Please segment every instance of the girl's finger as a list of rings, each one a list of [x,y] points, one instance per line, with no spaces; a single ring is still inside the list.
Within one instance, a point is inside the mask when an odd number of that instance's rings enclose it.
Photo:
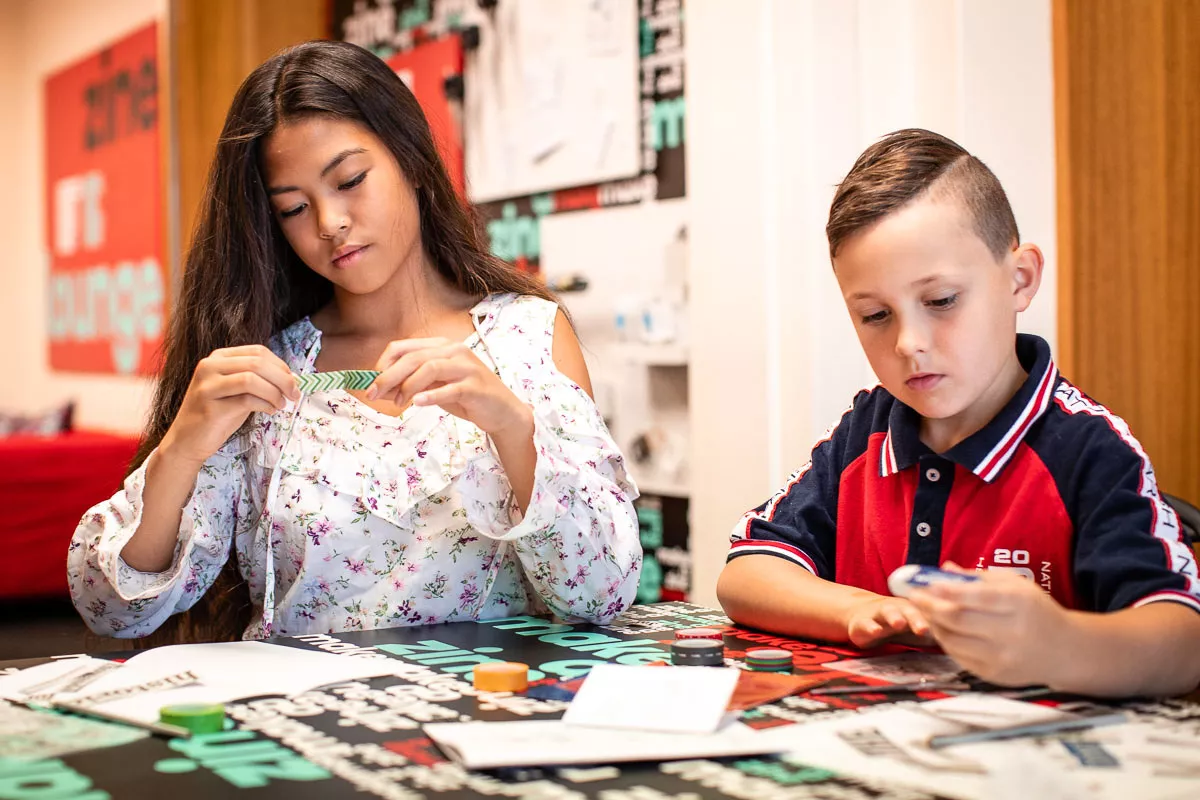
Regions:
[[[210,399],[222,399],[245,395],[253,395],[274,406],[275,410],[282,410],[286,404],[285,397],[278,387],[258,374],[251,372],[241,372],[231,375],[220,375],[206,382],[205,392]]]
[[[389,343],[376,363],[375,370],[382,372],[406,355],[423,349],[438,348],[451,344],[450,340],[440,337],[429,337],[398,340]]]
[[[443,405],[449,403],[459,402],[466,392],[464,384],[460,383],[455,383],[446,386],[418,393],[414,396],[412,401],[414,406]]]
[[[298,399],[299,393],[295,377],[286,364],[268,351],[269,358],[260,354],[235,356],[213,360],[211,367],[217,374],[230,375],[245,372],[257,374],[272,383],[285,395],[294,400]]]
[[[220,359],[238,357],[257,357],[278,359],[280,358],[267,347],[259,344],[236,346],[214,350],[209,356],[213,358]]]
[[[282,409],[275,406],[262,398],[255,395],[245,394],[226,399],[224,402],[234,402],[238,403],[249,412],[259,412],[270,415],[277,413]]]
[[[439,384],[458,383],[475,372],[474,365],[464,360],[442,358],[427,361],[398,387],[396,405],[403,405],[407,398]]]
[[[425,363],[434,359],[451,357],[458,351],[458,345],[443,345],[441,346],[420,348],[406,353],[391,365],[383,369],[367,390],[367,398],[372,399],[393,394],[400,385]]]

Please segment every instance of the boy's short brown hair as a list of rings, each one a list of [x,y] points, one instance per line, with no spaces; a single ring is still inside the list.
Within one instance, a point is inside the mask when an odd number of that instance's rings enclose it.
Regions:
[[[833,200],[826,229],[831,258],[836,257],[842,244],[915,199],[931,192],[953,199],[970,215],[974,231],[999,261],[1019,240],[1018,228],[1005,192],[995,175],[978,159],[952,140],[930,131],[915,128],[897,131],[887,135],[863,152],[838,187]]]

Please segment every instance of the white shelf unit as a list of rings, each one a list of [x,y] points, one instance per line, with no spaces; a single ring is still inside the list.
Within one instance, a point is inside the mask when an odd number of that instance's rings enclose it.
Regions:
[[[570,313],[586,359],[599,406],[642,494],[690,498],[687,449],[690,424],[687,397],[689,349],[682,341],[655,343],[619,337],[616,321],[617,308],[637,308],[666,286],[669,248],[687,223],[685,199],[542,217],[540,231],[541,267],[548,282],[568,284],[573,274],[587,278],[587,289],[561,296]],[[670,443],[657,459],[637,461],[637,439],[648,435]],[[680,331],[688,331],[686,320],[677,320]],[[635,329],[637,320],[626,320]]]

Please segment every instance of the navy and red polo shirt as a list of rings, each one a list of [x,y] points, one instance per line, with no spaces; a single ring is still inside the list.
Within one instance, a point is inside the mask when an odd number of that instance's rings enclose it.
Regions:
[[[941,455],[919,441],[920,416],[881,387],[859,393],[832,433],[814,448],[811,460],[769,501],[745,515],[734,530],[728,559],[755,553],[786,558],[821,578],[887,595],[887,576],[902,564],[938,565],[947,560],[978,569],[1010,569],[1032,579],[1066,608],[1106,612],[1163,600],[1181,603],[1200,612],[1200,580],[1193,552],[1184,539],[1178,517],[1158,492],[1151,464],[1125,422],[1059,376],[1045,340],[1018,334],[1017,355],[1029,377],[991,423]]]

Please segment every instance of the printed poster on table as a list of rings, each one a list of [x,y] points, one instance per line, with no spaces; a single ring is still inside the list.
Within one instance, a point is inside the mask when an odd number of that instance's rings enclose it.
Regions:
[[[154,22],[46,77],[44,92],[46,245],[48,256],[48,337],[50,366],[56,370],[147,376],[157,371],[164,321],[166,286],[163,265],[163,196],[158,107],[159,99],[158,26]]]

